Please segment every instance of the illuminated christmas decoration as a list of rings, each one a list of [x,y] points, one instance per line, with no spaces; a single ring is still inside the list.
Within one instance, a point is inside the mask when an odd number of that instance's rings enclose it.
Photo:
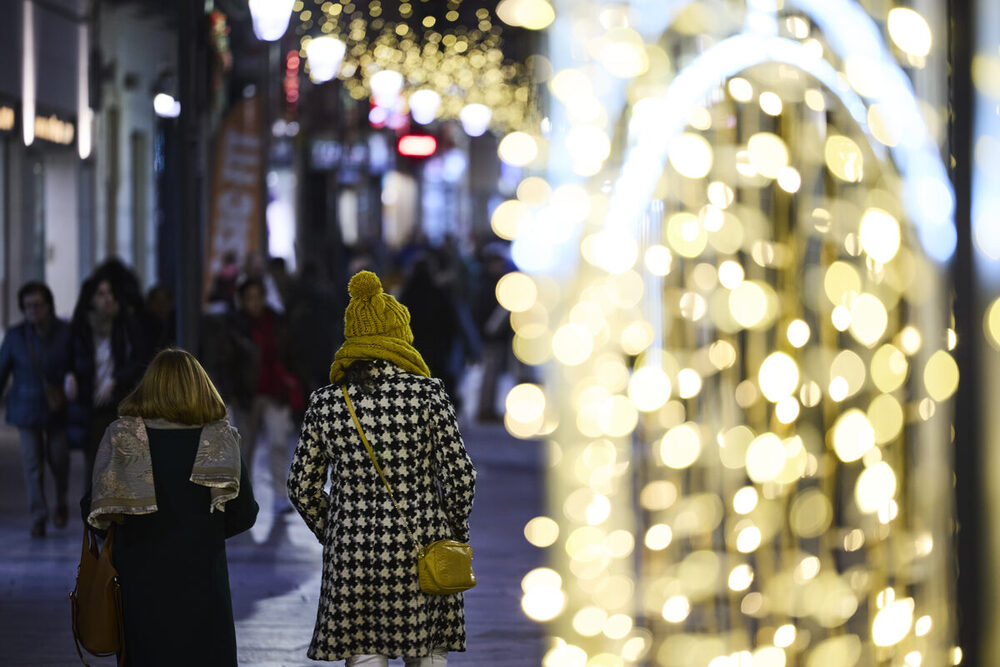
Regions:
[[[493,231],[510,240],[518,270],[498,283],[497,298],[510,312],[517,358],[545,369],[543,383],[517,385],[507,397],[506,427],[516,437],[544,439],[550,465],[548,512],[525,525],[525,538],[548,553],[549,567],[526,573],[522,605],[527,616],[548,624],[553,640],[544,665],[782,666],[959,664],[954,614],[951,398],[959,382],[942,273],[955,248],[953,197],[935,137],[902,67],[923,67],[936,53],[927,22],[911,10],[873,17],[848,0],[749,0],[741,13],[713,2],[553,3],[573,35],[552,38],[552,127],[548,179],[531,176],[493,214]],[[571,40],[582,48],[562,49],[558,39]]]
[[[433,112],[425,113],[416,121],[425,124],[436,119],[457,119],[468,104],[485,105],[491,113],[487,126],[501,130],[519,128],[534,120],[533,84],[527,66],[504,55],[500,23],[493,23],[489,9],[480,8],[474,12],[474,24],[462,19],[461,0],[442,2],[405,2],[389,7],[379,0],[364,4],[343,0],[296,1],[294,8],[298,18],[296,31],[300,38],[302,55],[306,58],[311,41],[326,36],[337,38],[346,46],[338,76],[353,99],[364,99],[376,94],[380,72],[392,71],[403,76],[398,91],[405,99],[418,92],[425,97],[416,104],[426,108],[432,101],[431,92],[439,97]]]
[[[492,116],[492,112],[490,108],[482,104],[473,103],[465,106],[462,110],[459,115],[463,128],[468,135],[474,137],[480,136],[486,132],[489,126]]]
[[[346,50],[346,45],[341,40],[328,36],[311,39],[305,50],[310,66],[310,79],[315,83],[321,83],[332,79],[337,76]]]
[[[436,118],[441,101],[441,96],[433,90],[425,89],[421,89],[413,92],[410,96],[409,101],[411,114],[415,122],[426,125],[432,123]]]
[[[294,0],[248,0],[248,4],[251,14],[254,33],[261,41],[277,41],[284,35],[287,30],[293,7]]]

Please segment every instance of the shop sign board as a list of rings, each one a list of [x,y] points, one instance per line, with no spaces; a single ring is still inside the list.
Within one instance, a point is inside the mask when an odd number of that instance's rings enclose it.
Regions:
[[[34,120],[35,138],[62,145],[71,145],[74,139],[75,133],[74,123],[60,118],[54,114],[47,116],[36,116]]]
[[[261,106],[258,97],[242,99],[227,115],[217,136],[211,196],[206,258],[208,267],[204,292],[206,298],[213,278],[223,266],[223,259],[230,254],[241,264],[250,254],[261,251],[262,241],[263,210],[262,201],[263,149],[261,134]]]
[[[0,131],[7,132],[13,131],[15,128],[16,113],[13,107],[4,104],[0,104]]]

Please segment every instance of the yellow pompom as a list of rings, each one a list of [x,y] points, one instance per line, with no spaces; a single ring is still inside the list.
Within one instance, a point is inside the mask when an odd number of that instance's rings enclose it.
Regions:
[[[350,279],[348,287],[349,293],[352,299],[367,299],[382,293],[383,289],[379,279],[376,274],[370,271],[360,271]]]

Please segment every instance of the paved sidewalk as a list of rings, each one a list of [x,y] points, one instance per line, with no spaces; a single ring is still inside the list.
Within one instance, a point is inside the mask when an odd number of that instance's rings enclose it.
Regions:
[[[464,425],[465,441],[478,470],[477,493],[471,524],[478,586],[466,595],[468,652],[449,655],[449,665],[521,667],[539,664],[543,648],[543,628],[527,619],[520,610],[520,580],[527,571],[541,564],[541,554],[524,540],[522,530],[526,521],[540,513],[543,505],[541,457],[538,444],[512,439],[501,426]],[[45,539],[31,539],[16,431],[3,425],[0,434],[0,666],[28,665],[79,666],[69,626],[68,593],[72,588],[79,558],[82,526],[78,511],[71,511],[70,525],[61,531],[50,528]],[[252,531],[227,543],[240,664],[257,667],[285,667],[328,664],[306,660],[305,653],[312,631],[319,591],[321,548],[295,513],[276,517],[267,510],[272,506],[266,465],[257,465],[254,484],[262,512]],[[82,454],[73,451],[70,502],[76,502],[82,491]],[[92,659],[91,665],[113,665],[113,659]],[[184,665],[184,656],[177,656],[177,665]]]

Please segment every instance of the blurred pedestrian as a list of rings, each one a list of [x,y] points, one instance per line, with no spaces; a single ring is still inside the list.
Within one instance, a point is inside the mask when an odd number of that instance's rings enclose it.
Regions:
[[[343,312],[345,303],[328,279],[322,276],[315,263],[307,261],[303,265],[301,274],[291,290],[295,297],[289,300],[288,329],[290,339],[295,342],[297,352],[294,356],[297,367],[288,369],[302,379],[305,396],[328,383],[328,364],[336,349],[335,342],[339,344],[343,339],[343,319],[336,314]]]
[[[287,313],[292,306],[292,302],[295,297],[294,293],[295,283],[293,276],[289,273],[286,260],[281,257],[272,257],[267,260],[267,273],[273,283],[279,299],[283,307],[283,312]]]
[[[70,410],[71,437],[77,438],[83,446],[85,457],[85,488],[89,488],[97,447],[104,432],[117,415],[117,405],[131,391],[142,376],[152,352],[145,330],[130,304],[132,298],[125,300],[129,287],[112,271],[104,271],[99,268],[83,285],[72,319],[72,373],[67,382],[67,393],[72,402]]]
[[[225,545],[225,539],[253,527],[258,511],[245,463],[241,458],[238,433],[226,420],[226,406],[200,364],[191,354],[179,349],[166,349],[153,359],[138,386],[119,405],[120,418],[111,423],[100,442],[91,492],[80,504],[89,524],[104,531],[117,522],[114,539],[114,562],[121,588],[125,638],[124,665],[154,667],[179,664],[208,667],[237,666],[237,650]]]
[[[12,385],[7,398],[7,422],[18,428],[22,458],[22,464],[32,523],[30,533],[32,537],[45,537],[49,511],[45,496],[44,469],[46,461],[54,479],[56,503],[52,524],[58,528],[65,527],[68,517],[67,495],[70,463],[66,430],[66,398],[63,388],[65,376],[70,370],[70,326],[55,315],[53,294],[46,284],[32,281],[23,285],[18,292],[18,303],[25,320],[7,331],[0,346],[0,389],[6,387],[8,379],[13,376]]]
[[[474,312],[477,296],[476,288],[479,280],[479,264],[474,253],[463,254],[459,243],[452,235],[446,234],[442,244],[435,253],[441,267],[439,284],[451,294],[457,323],[458,334],[453,347],[450,364],[456,385],[452,398],[460,415],[466,413],[466,405],[475,407],[478,402],[475,395],[479,387],[473,376],[481,377],[481,365],[473,366],[482,360],[483,347]]]
[[[248,255],[244,263],[243,271],[238,280],[237,289],[248,280],[256,280],[263,286],[266,305],[276,313],[284,315],[285,311],[285,305],[275,277],[271,271],[269,261],[262,252],[255,252]]]
[[[176,334],[175,308],[173,297],[169,289],[161,285],[154,285],[148,292],[146,298],[146,304],[147,322],[149,326],[149,337],[152,350],[156,352],[174,346]]]
[[[212,278],[207,299],[208,303],[215,303],[224,305],[224,310],[229,311],[234,307],[238,279],[240,272],[239,261],[235,252],[228,251],[221,257],[221,265],[218,271]]]
[[[452,362],[452,352],[461,333],[453,294],[439,283],[439,268],[435,257],[429,253],[423,253],[415,258],[409,275],[400,293],[400,300],[407,305],[411,316],[410,326],[414,337],[414,346],[420,350],[433,376],[442,380],[449,395],[454,403],[456,394],[456,379]]]
[[[481,422],[497,422],[503,420],[496,407],[498,384],[504,372],[508,370],[513,333],[508,312],[497,302],[496,287],[500,279],[512,269],[506,255],[506,248],[494,241],[483,248],[483,272],[477,299],[477,319],[482,345],[482,375],[477,408],[477,419]]]
[[[289,497],[325,550],[318,616],[307,656],[316,660],[346,660],[347,666],[386,665],[389,658],[402,657],[409,666],[446,665],[447,652],[466,650],[463,595],[427,595],[421,591],[417,575],[415,543],[423,545],[445,538],[468,541],[468,521],[474,494],[475,471],[464,447],[453,408],[441,380],[433,378],[413,342],[408,310],[384,291],[377,275],[363,270],[349,281],[350,302],[345,311],[345,342],[334,357],[329,385],[312,394],[288,479]],[[361,440],[344,396],[348,395],[396,499],[391,498]],[[393,505],[398,504],[406,523]]]
[[[249,278],[240,285],[238,293],[239,308],[233,318],[231,334],[235,348],[233,372],[239,374],[234,386],[233,412],[235,420],[243,436],[243,454],[252,475],[258,439],[263,435],[269,455],[274,494],[272,507],[276,513],[290,509],[285,489],[290,453],[290,445],[293,435],[292,410],[303,410],[304,399],[300,381],[287,369],[295,365],[289,362],[291,354],[284,319],[265,302],[265,287],[259,279]]]
[[[134,270],[117,257],[113,257],[104,261],[94,270],[92,275],[108,280],[113,286],[116,297],[123,312],[141,321],[145,321],[145,303],[141,283],[138,276]]]

